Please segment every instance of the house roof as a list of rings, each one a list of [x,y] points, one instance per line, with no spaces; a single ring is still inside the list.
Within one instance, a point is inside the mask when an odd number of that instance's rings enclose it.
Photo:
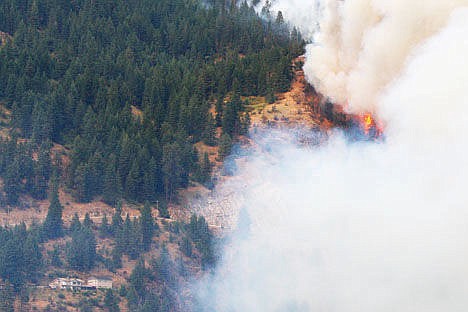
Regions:
[[[88,281],[91,280],[99,280],[108,281],[112,281],[112,278],[111,277],[103,276],[91,276],[88,280]]]

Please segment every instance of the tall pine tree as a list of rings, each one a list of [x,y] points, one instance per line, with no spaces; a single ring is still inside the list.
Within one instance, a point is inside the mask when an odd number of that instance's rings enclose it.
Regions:
[[[58,192],[56,188],[52,191],[51,197],[50,204],[46,218],[46,219],[43,225],[44,233],[46,237],[51,239],[56,238],[62,236],[63,232],[63,221],[62,219],[63,207],[59,201]]]

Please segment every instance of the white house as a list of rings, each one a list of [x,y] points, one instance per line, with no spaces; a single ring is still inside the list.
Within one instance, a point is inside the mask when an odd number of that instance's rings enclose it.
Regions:
[[[112,289],[113,284],[112,279],[105,277],[91,277],[88,279],[87,286],[89,287],[93,287],[97,289]]]
[[[64,289],[77,290],[81,290],[84,285],[84,281],[80,279],[74,278],[58,278],[54,280],[49,284],[49,288],[56,289]]]

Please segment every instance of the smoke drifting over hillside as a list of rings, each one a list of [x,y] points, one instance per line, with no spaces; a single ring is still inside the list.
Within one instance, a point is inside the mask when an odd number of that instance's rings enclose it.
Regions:
[[[468,195],[466,188],[468,177],[468,141],[465,137],[468,129],[468,61],[468,8],[454,9],[467,1],[347,1],[329,1],[321,35],[321,45],[308,48],[307,74],[321,91],[335,100],[348,103],[353,111],[377,111],[387,122],[385,143],[362,143],[348,144],[338,132],[323,147],[311,149],[296,145],[290,132],[280,131],[253,136],[259,146],[238,173],[241,178],[230,187],[238,190],[239,205],[242,210],[239,230],[231,237],[216,273],[197,286],[204,305],[215,311],[315,311],[357,312],[392,311],[465,311],[468,304]]]
[[[373,111],[378,101],[379,94],[387,85],[398,77],[413,49],[445,26],[450,15],[455,8],[468,5],[468,0],[450,0],[446,1],[434,0],[417,1],[395,0],[350,0],[344,1],[328,0],[326,4],[326,8],[317,45],[310,45],[307,54],[309,61],[304,69],[309,79],[322,93],[327,95],[337,102],[349,104],[349,108],[352,112]]]

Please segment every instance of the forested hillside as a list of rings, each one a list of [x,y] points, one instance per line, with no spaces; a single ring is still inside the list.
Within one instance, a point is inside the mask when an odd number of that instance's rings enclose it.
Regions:
[[[196,146],[219,146],[219,160],[229,153],[230,147],[249,128],[250,118],[246,110],[246,96],[263,96],[273,102],[276,92],[288,91],[292,77],[291,65],[293,58],[302,53],[304,44],[299,33],[285,24],[281,14],[271,16],[267,5],[259,14],[247,2],[179,0],[1,0],[0,6],[0,208],[9,211],[22,207],[23,199],[41,200],[49,198],[47,216],[31,223],[4,224],[0,229],[0,311],[27,310],[56,311],[187,311],[197,307],[187,283],[216,264],[216,240],[204,218],[193,215],[190,221],[171,220],[164,202],[174,200],[178,189],[188,186],[190,181],[209,182],[212,164],[207,154],[200,154]],[[114,290],[87,292],[53,291],[43,287],[58,277],[87,277],[104,272],[116,282]],[[62,215],[71,194],[76,201],[87,202],[101,199],[112,206],[112,213],[94,218],[80,210],[70,222]],[[128,212],[129,202],[138,213],[131,218]]]
[[[222,127],[222,145],[230,144],[248,127],[249,117],[244,113],[242,95],[264,95],[271,98],[275,92],[288,90],[291,78],[290,60],[302,52],[303,44],[299,34],[285,25],[281,15],[271,17],[266,7],[260,17],[248,4],[217,0],[200,3],[195,0],[2,0],[0,4],[0,31],[12,36],[0,49],[0,105],[2,109],[2,127],[8,128],[0,143],[0,175],[3,179],[2,203],[14,206],[23,193],[38,199],[46,198],[49,181],[53,175],[78,201],[87,202],[99,197],[113,205],[121,198],[136,202],[153,201],[159,198],[171,200],[177,189],[188,185],[190,179],[205,182],[209,177],[210,163],[204,155],[199,155],[193,144],[202,141],[209,145],[218,145],[217,127]],[[51,155],[51,147],[55,144],[66,146],[65,155]],[[216,107],[215,113],[210,113],[210,107]]]

